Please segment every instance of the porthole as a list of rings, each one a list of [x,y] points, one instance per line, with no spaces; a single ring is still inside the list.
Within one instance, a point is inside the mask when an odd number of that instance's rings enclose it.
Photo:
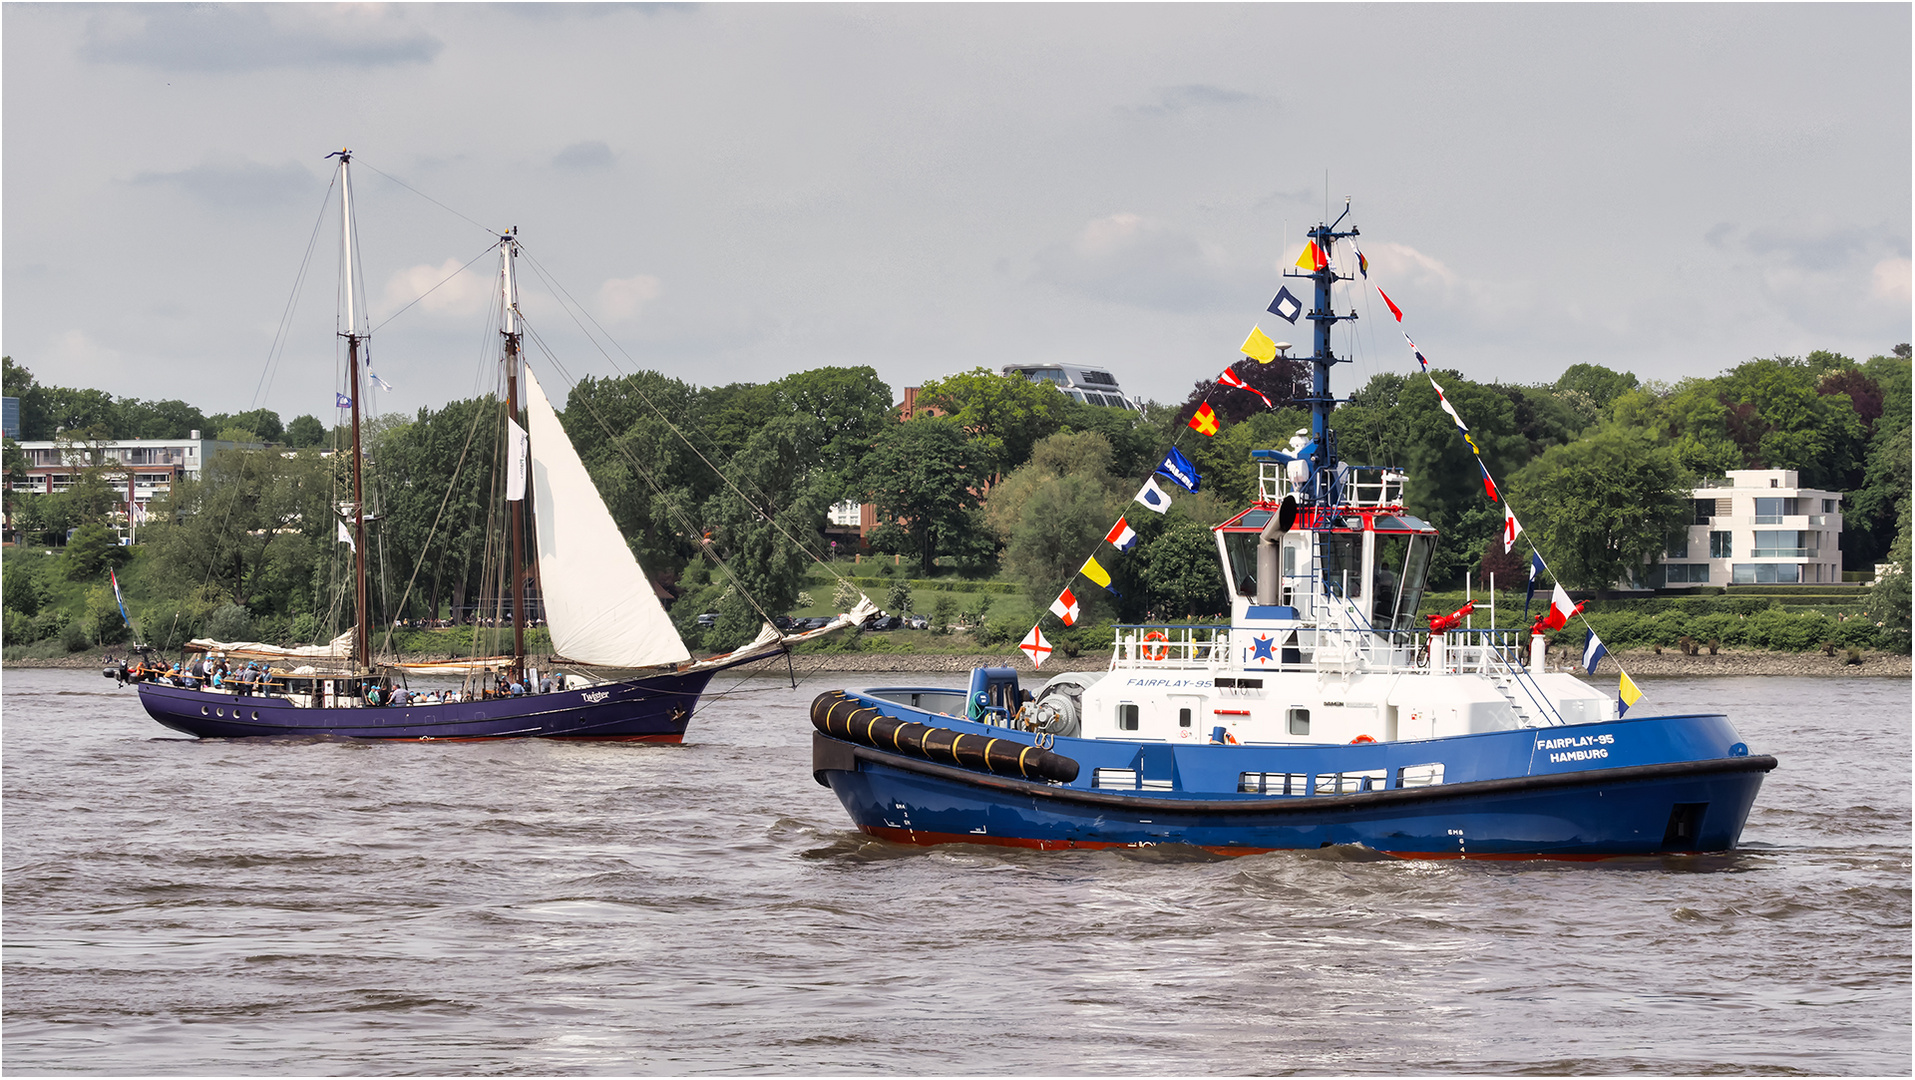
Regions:
[[[259,714],[257,710],[253,710],[250,715],[251,720],[259,720]]]
[[[224,718],[225,714],[225,709],[222,707],[215,709],[217,717]]]
[[[203,704],[200,709],[202,716],[210,715],[208,707]]]

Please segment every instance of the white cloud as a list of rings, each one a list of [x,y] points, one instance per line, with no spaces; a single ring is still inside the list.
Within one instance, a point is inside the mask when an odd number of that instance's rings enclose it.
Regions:
[[[1463,285],[1463,279],[1456,271],[1441,261],[1405,244],[1385,241],[1365,246],[1364,253],[1380,277],[1394,286],[1399,284],[1447,293]],[[1354,261],[1354,256],[1346,256],[1343,261]]]
[[[1911,259],[1904,257],[1882,259],[1873,266],[1871,295],[1875,298],[1903,305],[1909,304],[1911,299]]]
[[[77,369],[82,370],[119,363],[122,356],[120,351],[96,342],[84,330],[70,329],[58,335],[52,343],[45,367],[47,374]],[[57,378],[49,379],[42,376],[41,381],[49,384],[68,385]]]
[[[605,280],[595,294],[596,306],[602,318],[610,324],[635,320],[647,305],[661,294],[661,279],[651,275],[638,275],[633,277]]]
[[[1133,212],[1121,212],[1088,221],[1071,241],[1053,246],[1037,254],[1037,279],[1109,302],[1161,309],[1184,310],[1214,307],[1232,295],[1229,255],[1221,245],[1203,242],[1164,223]]]
[[[457,316],[478,314],[483,311],[494,289],[492,276],[461,268],[464,262],[456,258],[449,258],[437,266],[420,264],[393,273],[387,280],[382,297],[383,310],[379,319],[389,318],[417,299],[416,309],[435,316]]]

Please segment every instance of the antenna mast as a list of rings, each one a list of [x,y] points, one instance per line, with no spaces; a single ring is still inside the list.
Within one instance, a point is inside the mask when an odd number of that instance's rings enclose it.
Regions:
[[[1336,401],[1330,389],[1330,367],[1349,358],[1334,355],[1330,331],[1337,322],[1359,318],[1354,308],[1348,315],[1337,315],[1333,309],[1332,289],[1337,280],[1353,280],[1337,273],[1334,263],[1334,241],[1361,234],[1355,226],[1340,232],[1337,228],[1350,212],[1347,202],[1344,212],[1329,224],[1318,224],[1306,233],[1319,254],[1313,271],[1286,270],[1284,276],[1312,279],[1314,286],[1313,305],[1307,316],[1314,324],[1314,352],[1308,359],[1312,365],[1312,386],[1308,401],[1312,418],[1312,441],[1316,448],[1312,463],[1312,486],[1308,502],[1320,506],[1333,506],[1340,498],[1336,470],[1338,458],[1328,419]]]

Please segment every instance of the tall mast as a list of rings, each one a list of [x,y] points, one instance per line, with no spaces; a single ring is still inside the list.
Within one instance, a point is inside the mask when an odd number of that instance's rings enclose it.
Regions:
[[[513,424],[519,423],[518,384],[518,367],[520,362],[521,334],[517,312],[517,297],[514,260],[517,250],[515,225],[500,241],[501,263],[503,361],[505,368],[508,416]],[[523,524],[523,498],[507,502],[510,534],[510,568],[513,623],[513,666],[515,679],[521,675],[524,667]],[[521,464],[529,470],[529,461]]]
[[[343,148],[338,154],[340,162],[342,205],[342,261],[347,316],[344,336],[348,344],[350,405],[352,428],[352,458],[353,524],[356,600],[355,660],[362,669],[370,667],[371,643],[361,423],[360,349],[366,335],[360,333],[355,276],[356,249],[354,229],[350,173],[351,150]]]
[[[1354,309],[1348,315],[1336,315],[1332,308],[1332,290],[1336,281],[1353,279],[1338,274],[1332,264],[1335,240],[1360,235],[1354,225],[1346,231],[1337,231],[1337,227],[1350,211],[1347,199],[1344,212],[1331,224],[1318,224],[1306,234],[1322,254],[1322,268],[1307,272],[1287,270],[1285,276],[1311,278],[1314,285],[1313,305],[1307,316],[1314,323],[1314,352],[1308,359],[1312,365],[1312,387],[1308,400],[1312,417],[1312,440],[1316,448],[1312,466],[1314,489],[1309,494],[1311,503],[1322,506],[1332,505],[1341,497],[1336,488],[1337,453],[1327,420],[1337,401],[1329,388],[1331,365],[1349,360],[1333,353],[1330,331],[1336,322],[1358,318]]]

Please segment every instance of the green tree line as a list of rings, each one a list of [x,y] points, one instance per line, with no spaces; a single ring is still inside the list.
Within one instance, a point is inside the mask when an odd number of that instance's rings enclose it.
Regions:
[[[1205,617],[1227,609],[1210,528],[1242,508],[1257,491],[1251,449],[1282,446],[1309,418],[1296,403],[1298,365],[1244,361],[1235,370],[1278,402],[1271,410],[1250,394],[1199,382],[1184,402],[1132,410],[1085,405],[1046,385],[978,369],[924,383],[913,419],[900,416],[890,388],[868,367],[818,368],[768,383],[702,387],[654,372],[581,380],[566,398],[562,419],[615,519],[694,646],[729,648],[796,601],[807,565],[826,555],[825,512],[846,498],[875,504],[881,521],[871,546],[916,560],[921,575],[1006,573],[1039,609],[1069,583],[1092,618]],[[1797,468],[1804,484],[1848,491],[1843,551],[1851,568],[1908,555],[1910,382],[1908,346],[1859,362],[1827,352],[1751,360],[1717,376],[1664,384],[1581,363],[1550,384],[1498,384],[1435,372],[1526,528],[1570,587],[1602,589],[1659,552],[1697,480],[1734,468]],[[129,567],[156,642],[219,627],[311,641],[351,623],[348,548],[337,540],[337,504],[347,496],[339,458],[318,453],[327,431],[308,416],[279,431],[276,414],[207,417],[190,407],[42,386],[8,358],[7,393],[35,399],[35,424],[135,438],[148,414],[242,431],[281,447],[220,453],[201,476],[157,502]],[[368,425],[372,560],[382,618],[426,618],[500,594],[496,459],[504,410],[486,398],[376,418]],[[1475,461],[1423,375],[1377,375],[1340,405],[1332,419],[1344,461],[1406,469],[1408,508],[1444,532],[1431,587],[1456,588],[1468,572],[1519,578],[1525,565],[1501,552],[1502,504],[1487,499]],[[88,575],[128,554],[98,549],[115,492],[85,475],[69,494],[16,501],[18,530],[51,547],[76,528],[60,574]],[[1158,516],[1129,499],[1173,441],[1199,467],[1204,487]],[[28,587],[8,587],[7,635],[59,635]],[[1137,547],[1117,555],[1097,542],[1121,513],[1140,534]],[[1221,416],[1221,431],[1206,439],[1184,423],[1206,397]],[[1114,577],[1109,591],[1073,575],[1094,551]],[[699,627],[697,614],[719,612],[717,627]]]

